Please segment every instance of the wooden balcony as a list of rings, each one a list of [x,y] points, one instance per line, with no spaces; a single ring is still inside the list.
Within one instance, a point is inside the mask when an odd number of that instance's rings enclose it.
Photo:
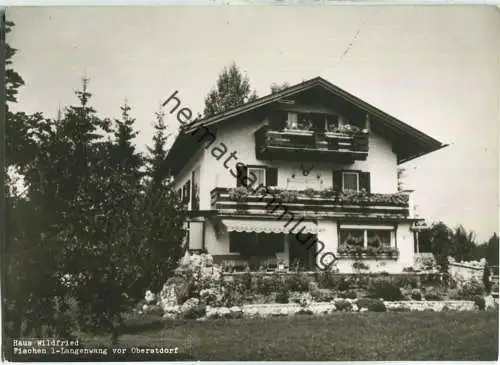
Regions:
[[[285,215],[292,213],[296,214],[297,218],[301,216],[314,218],[327,217],[381,219],[393,219],[409,218],[409,195],[400,193],[390,194],[344,193],[331,190],[315,191],[311,189],[298,191],[273,188],[262,188],[255,191],[241,187],[235,188],[223,188],[219,187],[211,191],[211,207],[220,213],[226,215],[251,215],[264,216],[274,215],[287,220],[291,218]]]
[[[258,159],[266,159],[270,160],[275,159],[284,159],[312,161],[326,161],[350,164],[357,160],[366,160],[368,153],[368,137],[369,133],[361,131],[353,134],[343,133],[335,133],[304,130],[281,130],[283,131],[271,130],[268,126],[264,126],[255,133],[256,155]]]

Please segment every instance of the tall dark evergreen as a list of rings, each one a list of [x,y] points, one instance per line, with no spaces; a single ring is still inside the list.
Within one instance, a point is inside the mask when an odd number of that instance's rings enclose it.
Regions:
[[[170,135],[167,131],[167,127],[164,121],[164,114],[161,110],[155,113],[155,121],[153,125],[154,130],[153,141],[153,145],[147,147],[148,155],[147,159],[148,165],[148,174],[152,182],[152,186],[156,189],[164,185],[169,178],[169,173],[166,169],[164,161],[167,154],[167,143]]]
[[[121,107],[121,119],[115,119],[113,127],[113,158],[117,165],[117,169],[123,180],[130,184],[138,184],[142,175],[141,170],[143,164],[143,158],[142,154],[137,152],[134,142],[134,138],[140,133],[134,129],[135,119],[130,116],[131,107],[125,102]]]
[[[15,171],[22,176],[23,186],[7,189],[6,210],[7,219],[5,263],[6,274],[4,284],[5,304],[4,335],[18,338],[24,336],[35,336],[39,337],[52,335],[67,336],[70,330],[64,300],[64,290],[60,284],[58,276],[62,257],[62,246],[57,239],[56,217],[60,214],[59,206],[54,182],[62,176],[57,173],[49,174],[59,165],[64,151],[60,146],[53,122],[43,117],[41,113],[31,115],[21,112],[12,112],[11,104],[17,102],[18,88],[25,84],[19,73],[11,68],[12,58],[17,50],[6,44],[6,84],[8,104],[6,106],[7,124],[6,133],[7,166],[10,171]],[[7,34],[12,30],[13,23],[7,23]],[[7,185],[15,182],[7,179]]]
[[[148,164],[147,173],[148,177],[145,184],[145,198],[140,210],[143,216],[144,230],[150,250],[144,253],[148,258],[149,271],[147,284],[142,285],[149,285],[151,290],[159,290],[164,282],[173,272],[184,251],[183,244],[186,233],[184,227],[186,219],[186,215],[173,189],[172,182],[173,178],[165,165],[165,158],[168,152],[167,143],[170,136],[165,123],[163,111],[155,112],[154,133],[152,140],[152,146],[148,146],[147,160]]]

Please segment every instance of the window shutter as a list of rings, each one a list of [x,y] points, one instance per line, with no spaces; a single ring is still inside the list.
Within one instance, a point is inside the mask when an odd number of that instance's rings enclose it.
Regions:
[[[342,184],[342,171],[340,170],[334,170],[333,173],[333,179],[332,184],[333,182],[333,188],[337,190],[341,190],[343,189]]]
[[[237,187],[244,186],[243,182],[244,182],[247,177],[247,168],[245,165],[241,165],[241,164],[236,166],[237,170],[237,178],[236,176],[237,182]]]
[[[360,172],[359,175],[360,190],[363,189],[365,189],[367,193],[371,193],[370,174],[369,172]]]
[[[270,187],[274,187],[278,186],[278,178],[277,180],[278,169],[273,167],[267,167],[266,170],[266,186]]]
[[[190,200],[191,184],[190,180],[188,180],[185,185],[184,201],[186,204],[190,202]]]

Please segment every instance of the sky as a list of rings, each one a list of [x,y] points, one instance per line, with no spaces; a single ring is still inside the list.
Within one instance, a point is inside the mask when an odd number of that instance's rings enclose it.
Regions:
[[[183,104],[196,114],[203,111],[204,98],[214,85],[222,68],[234,61],[248,76],[259,97],[268,94],[271,83],[296,83],[319,76],[450,146],[406,163],[405,186],[415,190],[414,199],[420,215],[430,221],[442,221],[452,227],[460,224],[475,232],[480,243],[498,231],[499,193],[500,45],[500,10],[492,6],[392,6],[338,5],[334,6],[256,6],[68,7],[8,8],[6,17],[17,25],[6,41],[19,50],[13,65],[27,83],[20,91],[17,109],[30,113],[39,111],[50,117],[56,117],[58,108],[77,102],[73,91],[79,88],[84,75],[90,78],[89,90],[93,93],[92,104],[101,116],[120,117],[120,106],[125,99],[131,106],[140,133],[136,140],[138,148],[142,150],[151,142],[154,114],[164,100],[176,90]],[[176,133],[178,124],[173,115],[165,119],[171,132]]]

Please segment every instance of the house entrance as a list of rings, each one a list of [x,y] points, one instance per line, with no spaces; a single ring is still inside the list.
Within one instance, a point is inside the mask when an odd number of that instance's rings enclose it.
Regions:
[[[315,255],[314,255],[316,248],[317,235],[313,234],[291,234],[288,235],[289,241],[289,255],[290,268],[297,268],[301,270],[314,270],[315,266]]]

